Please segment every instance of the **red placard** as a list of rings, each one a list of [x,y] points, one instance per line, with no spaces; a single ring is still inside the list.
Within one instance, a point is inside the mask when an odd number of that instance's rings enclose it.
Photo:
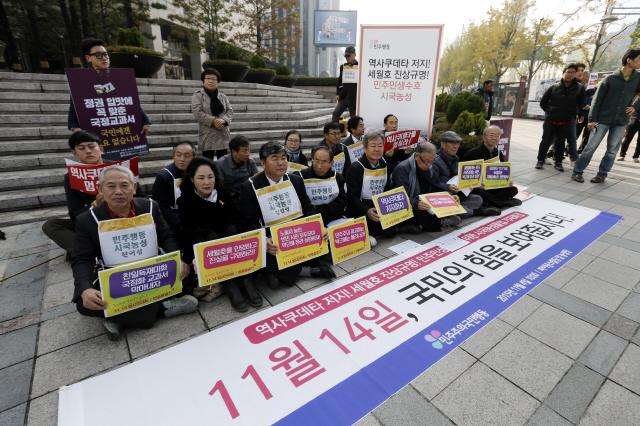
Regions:
[[[395,150],[403,149],[417,143],[420,136],[420,130],[404,130],[390,133],[385,136],[385,140],[384,151]]]
[[[100,172],[105,168],[109,166],[118,165],[128,168],[132,171],[138,181],[138,157],[130,159],[101,164],[102,165],[88,165],[67,160],[67,166],[70,183],[71,188],[83,192],[90,194],[97,195],[98,191],[97,185]]]

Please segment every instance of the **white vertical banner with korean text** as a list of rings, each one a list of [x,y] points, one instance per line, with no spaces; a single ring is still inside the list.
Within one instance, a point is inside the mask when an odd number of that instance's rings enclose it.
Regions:
[[[392,113],[397,116],[399,124],[402,128],[421,130],[423,136],[429,141],[430,136],[436,91],[443,31],[444,25],[361,25],[359,78],[357,111],[358,115],[364,117],[368,125],[382,125],[385,116]]]
[[[63,426],[112,426],[115,418],[121,426],[150,424],[211,425],[214,418],[216,425],[351,425],[401,389],[551,275],[617,223],[621,216],[540,197],[536,197],[496,218],[488,218],[451,233],[444,237],[390,258],[292,299],[115,370],[60,389],[58,425]],[[184,369],[174,375],[176,360],[199,359],[198,368]]]

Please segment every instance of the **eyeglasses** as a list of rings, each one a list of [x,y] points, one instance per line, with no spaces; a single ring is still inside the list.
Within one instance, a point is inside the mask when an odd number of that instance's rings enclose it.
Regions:
[[[98,59],[109,58],[109,53],[105,52],[97,52],[87,55],[90,56],[94,56]]]
[[[213,77],[207,77],[203,80],[212,82],[216,82],[218,81],[217,78]]]
[[[331,163],[326,161],[321,161],[314,159],[313,158],[313,163],[317,164],[318,165],[323,167],[328,165]]]
[[[565,71],[565,74],[572,75],[577,73],[574,71]]]
[[[499,139],[501,135],[499,134],[487,134],[486,137],[492,139]]]
[[[287,139],[286,142],[295,143],[300,143],[300,140],[292,139]]]
[[[326,133],[330,136],[340,136],[341,134],[340,132],[336,133],[337,132],[329,132],[331,133]]]
[[[433,164],[434,160],[427,161],[423,159],[423,158],[419,156],[421,155],[416,156],[426,165],[430,165]]]

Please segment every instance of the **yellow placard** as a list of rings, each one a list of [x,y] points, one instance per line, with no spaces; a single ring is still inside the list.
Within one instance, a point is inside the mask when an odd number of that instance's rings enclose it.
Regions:
[[[297,171],[301,171],[306,169],[309,167],[300,164],[289,162],[288,163],[287,173],[291,173]]]
[[[455,199],[447,192],[439,192],[437,193],[421,194],[419,198],[428,204],[435,215],[439,218],[467,212],[463,207],[455,201]]]
[[[474,160],[476,161],[460,162],[458,165],[458,174],[459,180],[458,185],[459,191],[480,187],[482,183],[483,160]]]
[[[409,198],[404,187],[400,187],[380,194],[373,197],[373,201],[381,222],[382,228],[386,229],[413,217],[413,210],[410,203]]]
[[[103,300],[108,304],[105,312],[105,317],[111,317],[170,297],[182,292],[182,283],[180,279],[180,271],[181,265],[180,252],[176,251],[169,254],[155,257],[115,268],[99,271],[99,280]]]
[[[511,162],[501,162],[491,163],[487,164],[486,161],[483,167],[483,180],[485,189],[492,189],[508,187],[510,186],[511,178]]]
[[[328,228],[333,264],[337,264],[341,262],[352,258],[368,251],[371,249],[370,244],[366,216],[353,219],[335,226]]]
[[[102,221],[99,222],[99,232],[105,232],[118,231],[126,229],[131,229],[147,225],[152,225],[153,223],[152,215],[150,213],[128,218],[121,218]]]
[[[321,256],[328,253],[328,245],[322,238],[324,227],[321,215],[317,214],[312,216],[303,218],[283,224],[270,227],[272,237],[274,244],[279,248],[276,256],[278,264],[280,270],[303,262],[310,259]]]
[[[266,256],[265,229],[261,229],[194,245],[195,260],[198,266],[198,283],[200,287],[227,280],[254,272],[266,266]]]
[[[499,162],[500,160],[500,159],[499,155],[489,160],[485,160],[484,163],[492,163]]]

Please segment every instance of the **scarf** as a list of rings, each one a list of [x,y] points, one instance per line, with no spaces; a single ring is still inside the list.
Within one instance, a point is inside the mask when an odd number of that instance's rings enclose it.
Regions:
[[[423,194],[435,192],[439,192],[442,190],[438,186],[438,182],[432,177],[431,168],[426,171],[420,170],[422,169],[417,168],[417,172],[420,189],[420,194]]]
[[[205,93],[209,96],[210,100],[210,105],[212,113],[213,116],[217,116],[222,114],[225,110],[224,106],[218,98],[218,90],[217,88],[214,92],[210,92],[206,89],[204,89]]]
[[[289,157],[291,162],[294,163],[299,164],[299,160],[301,152],[301,148],[296,151],[291,151],[285,144],[285,148],[286,152]]]
[[[216,203],[217,201],[217,190],[215,189],[213,189],[211,194],[206,198],[202,197],[197,191],[194,187],[194,189],[195,193],[202,199],[208,202]]]

